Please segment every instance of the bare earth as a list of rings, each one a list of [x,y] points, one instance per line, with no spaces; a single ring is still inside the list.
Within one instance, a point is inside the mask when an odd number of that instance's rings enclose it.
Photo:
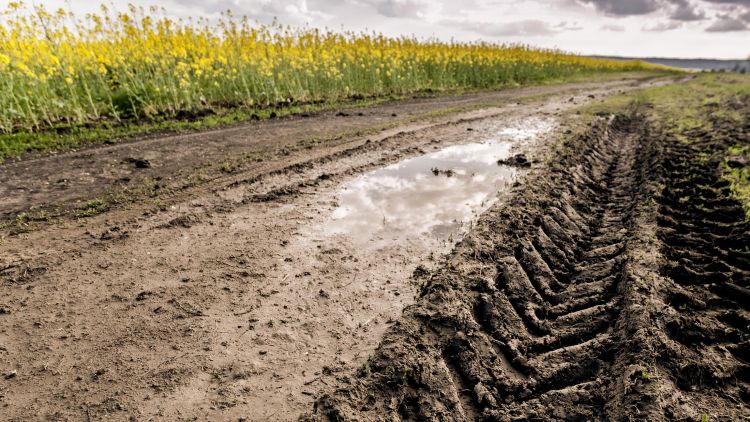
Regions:
[[[0,252],[0,420],[293,420],[312,410],[315,399],[337,387],[368,359],[406,305],[414,304],[419,287],[470,227],[453,228],[450,236],[428,236],[418,232],[406,239],[377,214],[369,224],[382,226],[374,237],[330,231],[332,215],[340,205],[343,187],[367,173],[434,150],[490,139],[500,132],[541,121],[549,127],[531,139],[512,143],[512,153],[523,153],[532,160],[548,153],[549,143],[577,122],[576,108],[607,95],[668,81],[622,79],[412,100],[365,108],[250,124],[191,135],[159,137],[0,165],[0,216],[7,220],[28,209],[76,210],[84,201],[114,193],[130,194],[128,204],[87,219],[62,217],[25,234],[4,233]],[[524,182],[527,170],[518,168],[511,181]],[[137,169],[132,159],[148,159],[150,168]],[[508,190],[500,188],[499,201],[482,205],[500,207]]]

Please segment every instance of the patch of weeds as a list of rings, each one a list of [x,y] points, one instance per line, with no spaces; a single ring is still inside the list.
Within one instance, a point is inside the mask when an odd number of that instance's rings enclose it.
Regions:
[[[44,210],[33,210],[31,211],[23,212],[17,215],[11,220],[0,225],[0,229],[6,229],[14,234],[25,233],[31,231],[36,227],[36,223],[40,222],[49,221],[50,215]]]
[[[750,168],[731,168],[725,165],[723,177],[730,183],[730,187],[733,197],[742,203],[745,213],[746,220],[750,221]]]
[[[672,84],[664,86],[649,88],[633,93],[629,93],[608,97],[602,102],[586,108],[586,112],[593,114],[597,112],[611,112],[624,109],[629,103],[640,103],[652,110],[652,114],[663,127],[673,132],[678,139],[683,142],[691,142],[683,133],[693,129],[702,128],[710,129],[713,125],[713,117],[734,119],[739,117],[737,113],[725,107],[715,107],[730,98],[750,93],[750,76],[737,74],[727,75],[722,75],[707,73],[701,73],[689,82]]]
[[[224,161],[220,166],[220,170],[221,172],[230,174],[235,172],[236,171],[238,167],[236,163],[231,163],[227,161]]]
[[[75,216],[79,218],[91,217],[105,212],[109,210],[109,204],[105,200],[101,199],[95,199],[87,202],[78,208],[75,213]]]

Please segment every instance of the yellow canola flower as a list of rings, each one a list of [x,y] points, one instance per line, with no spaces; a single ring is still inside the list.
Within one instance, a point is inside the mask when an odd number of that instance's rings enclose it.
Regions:
[[[138,114],[140,110],[169,113],[212,104],[272,104],[291,99],[298,102],[334,100],[355,95],[384,95],[431,89],[489,88],[559,79],[590,73],[652,69],[656,67],[644,63],[601,60],[514,44],[444,42],[406,37],[390,38],[377,34],[289,28],[278,25],[253,26],[248,19],[239,19],[226,15],[216,23],[200,20],[174,20],[155,9],[146,10],[133,6],[121,13],[103,6],[100,13],[78,18],[66,13],[47,13],[43,8],[28,10],[21,2],[11,2],[0,14],[0,81],[12,81],[4,88],[0,82],[0,133],[18,127],[38,127],[40,121],[75,121],[86,116]],[[30,98],[21,115],[11,113],[10,98]],[[59,87],[75,83],[83,89],[72,91]]]

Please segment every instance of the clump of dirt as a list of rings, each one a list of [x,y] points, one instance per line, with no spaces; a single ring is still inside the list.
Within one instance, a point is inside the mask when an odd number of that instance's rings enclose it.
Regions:
[[[531,163],[524,154],[517,154],[513,156],[506,159],[501,159],[497,161],[497,165],[504,165],[513,167],[526,168],[531,167]]]
[[[432,167],[431,171],[435,176],[444,175],[449,178],[454,176],[455,172],[451,169],[440,169],[436,167]]]
[[[151,167],[151,164],[149,160],[142,158],[137,158],[129,157],[122,161],[131,164],[136,168],[139,169],[146,169]]]
[[[341,379],[339,388],[319,398],[307,420],[633,420],[743,420],[750,417],[748,400],[747,331],[747,252],[731,245],[747,245],[747,226],[740,222],[741,208],[729,199],[708,194],[722,188],[715,162],[696,168],[700,155],[672,144],[636,110],[628,115],[604,116],[585,134],[565,141],[559,155],[532,175],[535,185],[519,187],[510,203],[489,210],[439,270],[423,285],[418,302],[405,310],[403,316],[386,334],[378,349],[353,379]],[[688,188],[696,210],[667,206],[671,190]],[[667,187],[659,208],[656,201],[661,183]],[[669,231],[665,222],[679,226],[679,231]],[[674,167],[689,169],[685,174],[674,171]],[[714,221],[702,228],[700,220]]]

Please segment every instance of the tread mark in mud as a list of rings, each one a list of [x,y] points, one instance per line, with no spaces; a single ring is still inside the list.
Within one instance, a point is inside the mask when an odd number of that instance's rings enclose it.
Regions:
[[[500,351],[524,377],[512,379],[507,385],[495,390],[495,402],[511,402],[487,413],[489,417],[503,419],[543,417],[554,409],[548,405],[564,402],[577,409],[578,417],[598,417],[606,398],[595,391],[601,375],[613,360],[612,325],[620,313],[616,291],[624,276],[622,270],[631,210],[640,186],[637,161],[637,145],[631,134],[613,132],[604,136],[594,144],[581,165],[574,169],[571,186],[561,185],[561,199],[548,207],[536,221],[536,233],[518,241],[513,255],[500,258],[494,292],[479,296],[475,313],[478,322],[494,341]],[[472,361],[464,361],[463,365],[455,364],[464,377],[480,372],[471,367]],[[480,357],[473,362],[491,360],[492,355]],[[473,383],[488,382],[478,378]]]
[[[505,206],[482,217],[474,230],[424,286],[419,299],[386,334],[378,350],[351,385],[317,400],[312,420],[489,420],[512,421],[673,420],[694,421],[711,412],[724,420],[746,420],[750,413],[748,402],[748,255],[735,246],[748,243],[748,225],[741,222],[741,207],[715,194],[725,188],[707,168],[698,171],[702,180],[686,180],[693,151],[663,151],[659,133],[654,134],[641,116],[635,114],[596,124],[586,134],[566,142],[558,160],[528,191],[520,192]],[[688,208],[674,202],[689,188],[695,202]],[[660,181],[666,185],[659,209],[654,201]],[[660,275],[659,264],[668,261],[678,265],[665,265]]]
[[[669,182],[660,197],[659,233],[664,245],[664,254],[667,260],[661,271],[674,284],[664,291],[669,306],[665,326],[669,339],[665,346],[666,364],[677,380],[676,385],[687,394],[697,392],[721,396],[740,407],[750,405],[750,250],[750,228],[741,205],[731,198],[728,184],[719,178],[720,161],[716,158],[726,145],[708,134],[702,134],[703,138],[684,143],[674,140],[668,144],[664,169]],[[748,143],[748,133],[736,131],[736,138],[743,136]]]

